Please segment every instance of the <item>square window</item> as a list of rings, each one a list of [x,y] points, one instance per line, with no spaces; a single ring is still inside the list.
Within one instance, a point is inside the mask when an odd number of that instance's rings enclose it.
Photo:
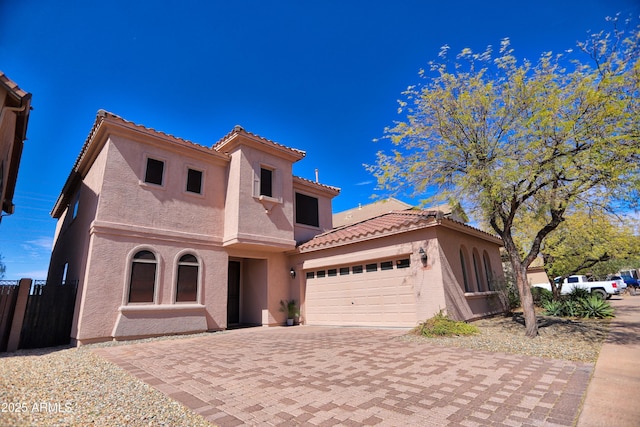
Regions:
[[[311,271],[306,273],[306,278],[309,279],[313,279],[315,276],[315,272]]]
[[[260,195],[269,197],[273,197],[273,171],[265,168],[261,168],[260,179]]]
[[[369,272],[373,272],[377,271],[377,264],[375,263],[371,263],[373,264],[367,264],[366,267],[366,271]]]
[[[326,273],[324,270],[322,271],[317,271],[316,275],[318,278],[322,278],[325,277]]]
[[[295,194],[296,223],[319,227],[318,199],[317,198],[298,193]]]
[[[162,186],[163,182],[164,162],[162,161],[150,158],[147,158],[147,163],[145,177],[145,182]]]
[[[337,276],[337,269],[329,269],[328,272],[328,276],[333,277],[333,276]]]
[[[350,272],[349,267],[343,267],[338,271],[340,271],[340,275],[348,275]]]
[[[186,191],[192,193],[201,194],[202,190],[202,178],[203,174],[202,171],[196,170],[189,168],[187,174],[187,182]]]
[[[363,266],[361,265],[357,265],[359,266],[353,266],[352,269],[352,273],[354,274],[358,274],[363,273]]]

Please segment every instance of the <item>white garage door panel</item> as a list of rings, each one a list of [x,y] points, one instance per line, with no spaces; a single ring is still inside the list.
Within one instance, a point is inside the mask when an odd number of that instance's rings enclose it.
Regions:
[[[374,326],[390,326],[411,327],[416,325],[416,308],[415,297],[408,269],[389,270],[320,278],[307,279],[305,307],[306,323],[312,325]]]

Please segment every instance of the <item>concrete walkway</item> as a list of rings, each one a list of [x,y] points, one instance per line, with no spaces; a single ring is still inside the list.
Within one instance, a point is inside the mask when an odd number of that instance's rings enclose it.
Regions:
[[[637,402],[640,397],[640,295],[621,298],[613,298],[610,302],[616,310],[616,316],[613,320],[611,330],[607,339],[600,352],[577,425],[579,427],[613,426],[618,427],[640,427],[640,406]]]

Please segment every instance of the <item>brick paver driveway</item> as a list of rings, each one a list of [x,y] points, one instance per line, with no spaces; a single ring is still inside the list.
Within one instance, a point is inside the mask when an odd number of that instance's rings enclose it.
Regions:
[[[95,349],[96,353],[121,366],[132,374],[220,426],[249,425],[351,425],[518,426],[522,425],[571,426],[577,414],[593,368],[591,364],[436,346],[399,339],[403,331],[378,329],[307,327],[255,328],[193,337]]]

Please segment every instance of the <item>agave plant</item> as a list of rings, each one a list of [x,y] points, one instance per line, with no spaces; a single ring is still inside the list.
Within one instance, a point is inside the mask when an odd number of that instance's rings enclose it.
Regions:
[[[606,301],[601,299],[597,296],[590,296],[580,300],[580,316],[586,318],[608,318],[615,317],[613,307]]]
[[[545,311],[545,315],[551,316],[555,316],[559,317],[563,315],[564,311],[564,305],[562,301],[555,300],[551,300],[543,303],[543,307]]]

